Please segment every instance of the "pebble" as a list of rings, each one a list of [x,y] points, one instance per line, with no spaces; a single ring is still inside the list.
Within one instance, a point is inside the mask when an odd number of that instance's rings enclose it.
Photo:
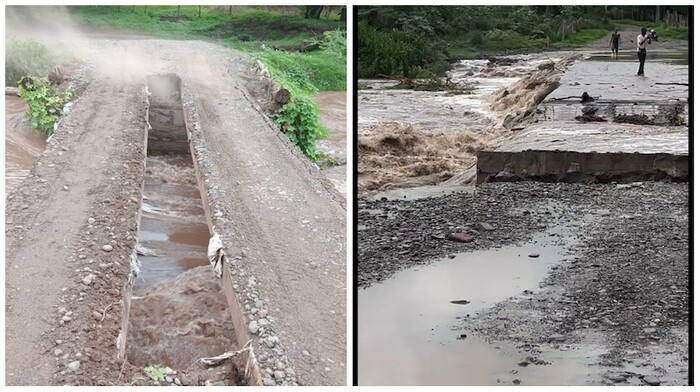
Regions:
[[[250,333],[252,334],[256,334],[259,330],[259,326],[257,321],[251,321],[248,328]]]
[[[649,385],[654,386],[660,386],[661,382],[658,377],[652,376],[644,376],[643,379],[644,382]]]
[[[495,229],[495,227],[489,223],[485,222],[480,222],[478,225],[479,230],[486,231],[494,231]]]
[[[165,376],[165,381],[168,383],[172,383],[174,380],[169,376]]]
[[[258,312],[258,316],[262,318],[263,318],[267,317],[268,313],[266,309],[265,311],[264,309]]]
[[[90,274],[88,275],[82,279],[83,284],[87,285],[85,286],[90,286],[93,282],[93,280],[97,277],[93,274]]]
[[[474,238],[474,237],[470,235],[463,233],[462,233],[456,232],[458,233],[454,233],[450,234],[448,238],[452,241],[467,243],[473,242]]]
[[[285,373],[291,377],[295,377],[296,374],[295,373],[293,369],[291,368],[286,368],[285,371]]]
[[[311,354],[306,350],[303,350],[302,353],[303,355],[308,356]]]
[[[268,320],[265,318],[261,318],[258,320],[258,324],[261,328],[262,327],[269,325],[269,320]]]
[[[605,377],[606,378],[613,382],[617,383],[621,382],[625,382],[627,379],[628,378],[624,375],[619,373],[613,373],[609,374],[606,374]]]
[[[276,336],[270,336],[265,339],[265,344],[270,348],[274,348],[276,344],[280,343],[279,342],[279,338]]]
[[[88,218],[88,222],[89,224],[93,224],[95,223],[95,219],[91,217],[92,218]]]
[[[73,361],[67,365],[68,369],[72,372],[77,372],[79,369],[81,364],[80,361]]]
[[[275,386],[276,384],[276,383],[273,379],[269,377],[265,377],[263,380],[263,384],[266,386]]]
[[[67,186],[63,186],[63,190],[66,191],[70,190],[69,189],[69,187]]]
[[[68,316],[63,316],[62,319],[63,322],[67,322],[72,320],[72,318]]]
[[[566,337],[564,335],[558,334],[554,334],[550,336],[548,340],[550,342],[561,343],[566,341]]]
[[[529,254],[528,257],[532,258],[536,258],[540,257],[540,254],[536,253],[531,253],[533,254]]]
[[[180,386],[184,385],[182,384],[179,378],[175,378],[174,381],[175,384],[179,386]]]
[[[106,252],[111,252],[113,249],[112,245],[107,244],[107,245],[102,246],[102,248],[101,249]]]
[[[286,375],[283,371],[281,371],[277,370],[279,371],[274,371],[274,375],[275,379],[284,379]]]
[[[61,356],[59,355],[63,354],[63,351],[61,349],[57,349],[54,351],[54,355],[57,356]]]

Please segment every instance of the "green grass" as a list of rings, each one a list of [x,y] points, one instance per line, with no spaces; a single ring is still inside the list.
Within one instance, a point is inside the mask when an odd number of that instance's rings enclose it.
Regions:
[[[514,53],[530,50],[542,50],[546,48],[545,39],[539,38],[526,37],[515,32],[511,31],[502,31],[497,34],[490,36],[487,32],[479,31],[465,35],[447,38],[449,57],[455,59],[474,58],[489,55],[496,55]],[[608,30],[599,28],[590,28],[580,30],[571,34],[566,40],[551,43],[551,48],[576,47],[580,47],[596,41],[606,36],[609,32]]]
[[[200,39],[204,38],[225,39],[235,38],[240,41],[252,41],[283,44],[291,39],[303,39],[319,36],[325,31],[345,28],[345,23],[338,20],[334,13],[335,19],[304,19],[302,15],[293,15],[277,13],[248,7],[234,7],[234,11],[230,16],[224,7],[215,8],[202,6],[201,17],[198,16],[199,6],[180,6],[180,18],[177,18],[177,6],[120,6],[82,6],[77,8],[73,14],[76,21],[88,24],[98,28],[125,29],[143,32],[160,37],[178,39]]]
[[[623,25],[636,26],[640,29],[644,27],[655,30],[659,36],[660,40],[667,39],[688,40],[688,28],[684,27],[675,27],[667,26],[662,22],[645,22],[626,19],[622,20],[615,20],[610,22],[610,23],[618,26]]]

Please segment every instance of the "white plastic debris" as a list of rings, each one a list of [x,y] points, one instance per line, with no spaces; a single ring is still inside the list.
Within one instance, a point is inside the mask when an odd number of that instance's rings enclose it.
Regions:
[[[220,236],[216,232],[210,239],[208,247],[208,257],[209,261],[217,276],[220,278],[222,277],[222,267],[224,255],[222,242]]]

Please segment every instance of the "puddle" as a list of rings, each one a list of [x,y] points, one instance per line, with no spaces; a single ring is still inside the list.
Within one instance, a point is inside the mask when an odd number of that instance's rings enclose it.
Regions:
[[[6,191],[13,189],[25,178],[27,177],[36,159],[44,150],[46,146],[46,136],[33,130],[30,123],[25,114],[27,109],[27,105],[21,98],[13,96],[5,95],[5,122],[6,126],[5,137],[5,175]]]
[[[147,158],[144,197],[142,205],[142,215],[138,235],[141,270],[141,274],[134,287],[136,292],[160,281],[172,278],[191,268],[209,264],[206,258],[209,232],[191,158],[159,156]]]
[[[358,372],[360,385],[497,385],[512,384],[516,378],[523,385],[580,385],[591,384],[590,379],[600,380],[593,373],[598,371],[586,365],[594,362],[604,349],[583,348],[567,351],[544,353],[539,358],[552,363],[548,365],[533,365],[523,369],[516,364],[528,355],[520,352],[509,343],[501,342],[490,344],[472,335],[458,340],[462,332],[457,319],[491,306],[510,297],[522,294],[524,290],[536,290],[550,268],[563,258],[565,247],[554,239],[564,231],[549,231],[536,236],[533,241],[522,246],[509,246],[497,249],[459,254],[453,259],[446,258],[429,265],[402,271],[390,279],[358,292]],[[468,300],[466,305],[452,304],[456,300]],[[539,254],[538,258],[528,257],[532,254]]]

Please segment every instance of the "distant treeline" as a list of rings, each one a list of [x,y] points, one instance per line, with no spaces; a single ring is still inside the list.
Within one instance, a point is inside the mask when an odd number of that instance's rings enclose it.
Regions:
[[[673,31],[674,38],[687,38],[687,21],[690,7],[669,6],[363,6],[358,8],[359,73],[362,78],[383,75],[414,77],[428,77],[444,72],[449,66],[449,59],[471,57],[480,53],[502,53],[526,49],[556,47],[578,46],[602,38],[619,24],[639,24],[662,25],[666,21],[682,27]]]

